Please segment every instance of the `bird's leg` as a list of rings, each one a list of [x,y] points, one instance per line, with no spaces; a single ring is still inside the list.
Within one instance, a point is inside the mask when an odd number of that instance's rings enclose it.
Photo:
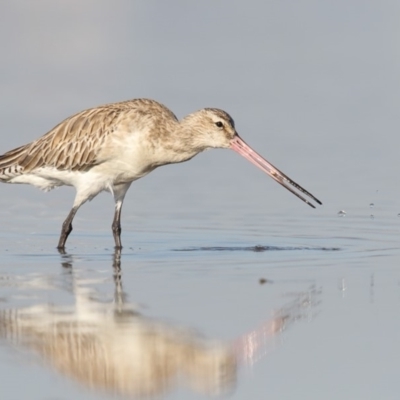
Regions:
[[[73,228],[72,227],[72,222],[75,215],[79,207],[75,206],[74,206],[63,223],[60,237],[59,242],[57,248],[60,250],[64,250],[67,239]]]
[[[115,285],[114,300],[117,307],[116,308],[118,312],[122,312],[124,303],[126,299],[126,295],[123,290],[122,283],[121,260],[121,249],[116,247],[113,257],[114,280]]]
[[[112,230],[115,242],[115,249],[120,249],[122,248],[121,239],[121,225],[120,221],[121,217],[122,201],[117,201],[115,207],[115,212],[113,221],[112,226]]]
[[[115,249],[122,249],[121,236],[121,211],[124,198],[131,184],[131,182],[128,183],[120,184],[113,186],[112,191],[114,197],[115,203],[115,210],[114,217],[112,225],[112,230],[114,238],[115,244]]]

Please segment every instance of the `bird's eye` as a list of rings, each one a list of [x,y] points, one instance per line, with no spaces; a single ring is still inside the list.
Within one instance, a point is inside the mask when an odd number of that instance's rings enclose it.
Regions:
[[[220,121],[219,121],[215,123],[216,126],[220,128],[221,128],[223,127],[223,123]]]

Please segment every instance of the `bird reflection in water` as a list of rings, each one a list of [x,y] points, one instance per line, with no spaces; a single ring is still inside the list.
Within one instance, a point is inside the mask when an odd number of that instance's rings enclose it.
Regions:
[[[23,347],[33,351],[55,369],[91,388],[129,397],[144,398],[160,396],[177,385],[187,386],[197,392],[209,395],[219,395],[231,392],[235,388],[238,365],[243,364],[252,365],[272,348],[275,340],[283,330],[297,320],[312,317],[316,303],[317,291],[313,288],[296,295],[291,303],[285,305],[270,319],[257,328],[231,342],[224,343],[204,338],[194,331],[148,318],[138,313],[132,305],[127,302],[122,286],[120,250],[115,252],[113,262],[115,287],[114,300],[110,304],[95,298],[97,293],[80,282],[72,266],[72,257],[66,253],[62,257],[62,266],[67,269],[75,299],[75,307],[43,305],[26,308],[0,310],[0,336],[18,348]]]

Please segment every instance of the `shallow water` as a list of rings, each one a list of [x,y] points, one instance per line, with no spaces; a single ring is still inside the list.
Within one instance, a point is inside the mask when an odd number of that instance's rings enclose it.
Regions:
[[[269,215],[267,228],[259,220],[263,210],[248,210],[245,205],[235,210],[235,218],[218,225],[219,216],[196,215],[191,218],[154,218],[138,228],[127,218],[123,235],[125,247],[120,255],[113,252],[111,231],[96,226],[101,220],[86,218],[84,210],[94,213],[107,197],[103,196],[97,203],[86,207],[77,219],[66,254],[60,254],[54,249],[59,225],[49,217],[53,210],[43,211],[40,232],[34,217],[24,223],[24,214],[15,215],[9,232],[2,231],[0,334],[2,338],[0,370],[1,387],[7,398],[23,398],[27,392],[34,398],[86,399],[95,398],[113,398],[117,395],[142,398],[155,395],[168,398],[205,398],[212,394],[228,394],[234,399],[267,397],[276,398],[297,398],[299,393],[308,393],[308,398],[336,398],[343,390],[345,398],[395,398],[399,321],[397,309],[400,299],[399,246],[397,242],[400,221],[395,212],[377,212],[372,220],[368,206],[344,217],[330,215],[305,216],[298,210],[282,215]]]

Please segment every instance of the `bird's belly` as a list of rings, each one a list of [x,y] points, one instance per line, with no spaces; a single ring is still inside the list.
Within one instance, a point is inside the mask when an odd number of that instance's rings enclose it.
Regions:
[[[111,176],[105,175],[92,169],[88,171],[81,171],[59,170],[53,167],[43,167],[27,173],[22,174],[10,180],[9,183],[19,183],[30,184],[43,190],[48,191],[56,187],[63,186],[63,185],[75,187],[78,191],[85,191],[96,194],[103,190],[107,190],[113,185],[113,177]]]
[[[144,171],[139,171],[135,173],[130,173],[122,172],[117,174],[113,177],[112,181],[114,185],[129,183],[139,179],[145,176],[153,170],[155,168],[152,168],[152,169]]]
[[[54,168],[40,168],[40,169],[19,175],[13,178],[8,181],[10,183],[26,184],[30,184],[43,190],[48,191],[56,187],[66,185],[70,186],[74,186],[74,176],[72,171],[58,171]]]
[[[149,173],[157,167],[150,165],[144,165],[143,163],[135,162],[133,159],[130,163],[123,161],[115,161],[115,160],[111,162],[106,162],[99,165],[93,168],[93,172],[100,174],[105,177],[108,177],[108,179],[112,184],[116,184],[129,183],[143,177]]]

